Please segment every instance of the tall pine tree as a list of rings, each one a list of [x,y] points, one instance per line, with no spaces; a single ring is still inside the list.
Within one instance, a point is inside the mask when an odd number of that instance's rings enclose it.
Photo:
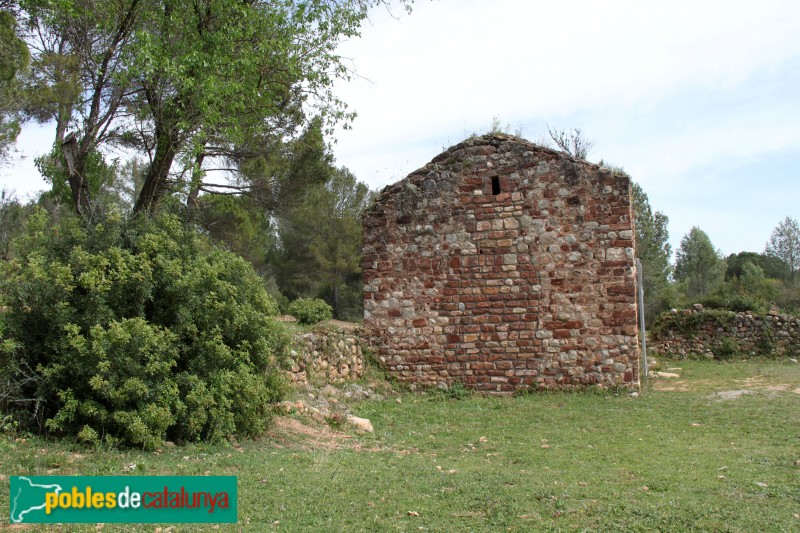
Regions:
[[[646,324],[651,324],[657,314],[674,304],[674,293],[669,283],[669,278],[671,271],[670,259],[671,247],[669,243],[668,218],[662,211],[653,212],[647,195],[639,185],[634,183],[632,187],[632,200],[635,217],[635,240],[637,257],[641,260],[643,272],[645,318]]]
[[[705,296],[719,287],[723,282],[726,269],[726,263],[721,257],[719,251],[715,249],[708,235],[695,225],[683,238],[679,248],[676,253],[675,279],[681,283],[686,295],[691,299]]]

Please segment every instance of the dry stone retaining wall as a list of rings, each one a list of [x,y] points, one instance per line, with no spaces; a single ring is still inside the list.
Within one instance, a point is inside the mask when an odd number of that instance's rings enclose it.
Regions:
[[[459,383],[488,393],[509,394],[516,389],[623,385],[638,386],[638,332],[636,316],[633,228],[629,177],[508,135],[489,135],[470,139],[447,150],[429,164],[381,192],[375,204],[364,216],[363,270],[365,286],[365,334],[388,370],[402,380],[429,385]]]
[[[742,355],[785,356],[800,357],[800,318],[773,313],[765,316],[747,312],[737,313],[722,311],[705,311],[701,305],[696,305],[693,309],[681,310],[673,310],[659,317],[655,322],[649,347],[655,352],[666,355],[685,357],[691,355],[699,355],[718,358],[732,356],[731,349],[735,349]]]
[[[317,328],[312,332],[299,335],[295,340],[297,349],[293,351],[292,356],[295,362],[292,371],[293,381],[302,382],[310,378],[331,383],[339,383],[355,380],[361,377],[364,371],[364,363],[360,340],[357,336],[352,335],[340,330],[330,330],[322,328]]]

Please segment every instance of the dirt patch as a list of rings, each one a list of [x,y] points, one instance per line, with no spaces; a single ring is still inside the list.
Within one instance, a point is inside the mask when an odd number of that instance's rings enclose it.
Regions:
[[[775,392],[791,392],[795,394],[800,394],[800,387],[796,387],[792,385],[786,384],[777,384],[764,387],[766,391],[767,390]]]
[[[797,384],[771,383],[765,378],[761,376],[732,380],[726,384],[737,388],[727,389],[715,392],[714,389],[723,388],[725,384],[706,379],[702,380],[694,380],[678,379],[668,380],[654,379],[649,382],[652,390],[662,392],[684,392],[708,390],[715,398],[723,400],[735,399],[745,394],[749,394],[758,391],[781,392],[789,392],[795,394],[800,394],[800,388]]]
[[[751,394],[753,393],[753,391],[741,389],[737,390],[729,390],[717,392],[713,396],[721,400],[731,400],[739,398],[744,395]]]
[[[737,383],[741,383],[745,387],[749,389],[761,390],[773,392],[790,392],[796,394],[800,394],[800,388],[796,384],[774,383],[768,383],[766,379],[760,376],[758,377],[752,377],[741,380],[737,380]]]
[[[287,417],[276,417],[273,421],[273,426],[266,435],[289,447],[295,447],[306,450],[311,449],[321,449],[330,451],[342,448],[354,448],[353,436],[338,432],[326,425],[307,425],[295,418]]]
[[[681,380],[666,382],[654,380],[652,384],[652,390],[672,392],[687,392],[707,389],[711,398],[721,400],[734,400],[746,395],[760,392],[800,394],[800,388],[797,384],[775,383],[763,376],[754,376],[749,378],[731,380],[727,383],[720,383],[709,380],[693,380],[689,381]],[[726,385],[734,388],[722,388]]]
[[[358,441],[354,436],[339,432],[325,425],[310,425],[297,418],[289,417],[276,417],[272,427],[266,436],[276,441],[278,447],[282,447],[307,451],[320,450],[328,451],[343,450],[351,450],[357,452],[388,452],[400,455],[416,455],[421,453],[418,448],[385,448],[375,443],[365,444]]]
[[[653,385],[653,390],[667,392],[688,392],[690,388],[687,382],[675,382],[669,383],[659,382]]]
[[[751,388],[758,387],[766,380],[762,377],[750,377],[742,380],[736,380],[737,383],[742,383],[746,387]]]

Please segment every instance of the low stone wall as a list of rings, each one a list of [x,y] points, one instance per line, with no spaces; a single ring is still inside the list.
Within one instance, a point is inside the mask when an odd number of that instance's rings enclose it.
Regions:
[[[685,357],[691,355],[698,355],[716,358],[723,358],[738,355],[782,356],[795,357],[800,355],[800,318],[772,313],[765,316],[749,312],[737,313],[719,310],[706,310],[699,304],[690,309],[677,311],[673,310],[658,317],[655,322],[650,335],[649,347],[654,351],[665,355]]]
[[[324,381],[330,383],[340,383],[360,378],[364,370],[364,361],[359,338],[340,329],[329,329],[323,326],[310,333],[299,334],[295,339],[295,349],[291,354],[294,361],[292,372],[292,379],[296,382],[303,382],[309,379]]]

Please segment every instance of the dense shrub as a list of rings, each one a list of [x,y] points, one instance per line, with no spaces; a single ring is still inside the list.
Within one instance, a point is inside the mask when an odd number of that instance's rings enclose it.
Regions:
[[[734,358],[740,355],[740,348],[736,340],[730,337],[723,337],[720,342],[718,347],[714,350],[714,354],[717,359],[722,359],[722,360]]]
[[[770,327],[765,322],[761,329],[761,333],[755,345],[756,354],[765,357],[772,357],[776,356],[775,347],[775,335]],[[788,348],[786,354],[791,356]]]
[[[271,416],[268,404],[281,394],[280,367],[284,364],[288,337],[283,327],[271,317],[279,311],[250,265],[238,256],[215,248],[175,217],[163,217],[148,223],[127,224],[117,217],[89,227],[71,216],[56,223],[41,210],[30,218],[27,231],[17,246],[17,258],[2,265],[2,305],[7,306],[0,325],[0,376],[5,393],[0,396],[0,408],[30,430],[76,436],[85,441],[153,447],[165,439],[218,441],[235,434],[246,435],[261,432]]]
[[[764,300],[748,294],[714,294],[701,299],[699,303],[708,308],[713,309],[729,310],[735,312],[741,312],[750,311],[761,314],[765,313],[769,308],[768,304]]]
[[[295,318],[302,324],[308,325],[317,323],[324,320],[330,320],[332,317],[332,307],[323,300],[318,298],[298,298],[288,305],[288,313]]]

